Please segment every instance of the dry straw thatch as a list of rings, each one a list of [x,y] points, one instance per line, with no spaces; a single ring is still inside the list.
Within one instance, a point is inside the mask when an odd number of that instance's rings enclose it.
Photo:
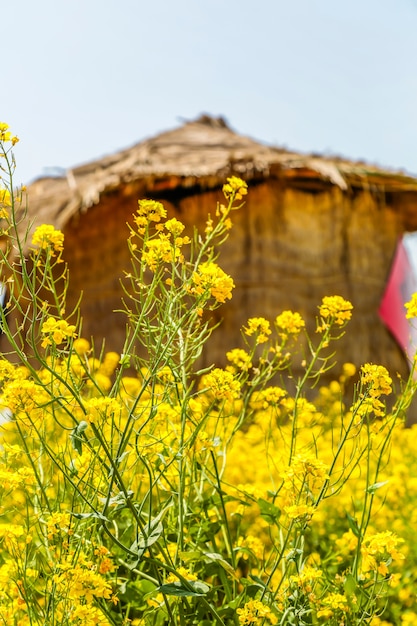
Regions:
[[[417,179],[404,173],[387,171],[361,163],[354,163],[338,158],[326,158],[301,154],[268,146],[232,131],[223,119],[203,115],[195,121],[185,123],[180,127],[139,143],[132,147],[68,171],[66,176],[40,178],[30,186],[30,217],[38,223],[50,222],[61,228],[65,227],[69,219],[79,212],[83,212],[99,202],[102,195],[140,180],[147,193],[180,187],[186,189],[198,188],[203,190],[218,187],[232,172],[244,178],[248,183],[279,175],[291,185],[304,189],[319,189],[325,182],[329,182],[344,190],[357,187],[394,192],[417,191]]]

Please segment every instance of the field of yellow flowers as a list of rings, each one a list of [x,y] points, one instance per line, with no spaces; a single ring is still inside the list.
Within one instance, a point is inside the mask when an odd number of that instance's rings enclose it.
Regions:
[[[9,242],[1,256],[1,280],[8,285],[9,300],[1,315],[1,326],[9,348],[0,358],[0,626],[166,626],[256,626],[260,625],[405,626],[417,624],[416,580],[417,428],[404,428],[404,417],[415,390],[412,373],[387,411],[384,400],[392,394],[392,381],[385,367],[367,362],[358,371],[346,362],[340,376],[324,387],[320,381],[325,372],[328,380],[336,344],[354,314],[351,303],[335,294],[318,303],[316,331],[308,337],[305,322],[297,311],[278,312],[274,320],[252,317],[242,329],[242,345],[226,353],[227,367],[198,371],[197,361],[211,332],[210,312],[232,297],[234,282],[218,265],[218,248],[230,233],[232,210],[242,210],[248,186],[237,177],[229,178],[223,188],[224,199],[207,218],[205,232],[184,234],[184,224],[168,217],[162,203],[140,199],[127,242],[133,262],[122,279],[125,291],[126,341],[121,354],[97,352],[80,332],[79,312],[66,312],[65,297],[68,280],[63,233],[46,224],[35,230],[25,257],[23,195],[12,185],[15,165],[12,149],[18,140],[3,122],[0,126],[1,160],[0,214],[3,237]],[[308,341],[300,378],[294,380],[292,362],[301,336]],[[409,303],[408,317],[417,316],[417,297]],[[354,397],[346,399],[354,381]]]

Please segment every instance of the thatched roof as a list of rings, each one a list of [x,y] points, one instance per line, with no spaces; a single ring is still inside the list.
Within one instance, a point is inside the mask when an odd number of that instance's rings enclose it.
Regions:
[[[402,172],[387,171],[364,163],[355,163],[338,158],[329,158],[300,154],[266,145],[232,131],[222,118],[214,118],[204,115],[197,120],[186,122],[178,128],[160,134],[114,154],[67,171],[67,176],[39,178],[29,188],[29,217],[38,223],[49,222],[61,229],[73,215],[98,203],[102,194],[118,189],[135,181],[141,180],[147,192],[182,187],[207,189],[219,186],[232,173],[240,176],[249,182],[262,180],[270,176],[284,178],[287,183],[307,190],[331,184],[345,190],[356,187],[370,187],[384,192],[407,191],[417,192],[417,179]]]

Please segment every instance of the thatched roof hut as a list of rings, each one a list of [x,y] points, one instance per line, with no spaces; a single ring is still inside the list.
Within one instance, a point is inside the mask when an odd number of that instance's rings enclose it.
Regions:
[[[244,209],[234,215],[234,227],[221,255],[220,264],[234,278],[236,285],[233,300],[220,310],[225,322],[211,340],[207,361],[224,360],[225,350],[240,344],[239,328],[249,316],[264,316],[272,319],[283,309],[299,310],[307,319],[314,320],[322,295],[339,294],[351,300],[355,308],[353,321],[343,342],[343,359],[359,364],[365,361],[380,362],[404,373],[406,365],[402,354],[378,317],[378,309],[398,238],[404,231],[417,230],[417,180],[411,176],[341,159],[304,155],[268,146],[233,132],[223,120],[204,116],[122,151],[68,171],[66,178],[40,178],[29,187],[29,218],[37,224],[50,222],[65,232],[65,259],[69,264],[71,280],[69,298],[74,303],[82,289],[83,335],[92,335],[99,341],[105,337],[108,349],[120,349],[124,333],[125,319],[111,312],[120,307],[121,290],[118,279],[130,266],[126,239],[128,232],[126,225],[137,207],[138,198],[148,197],[163,201],[171,214],[189,225],[202,225],[221,197],[221,189],[226,177],[235,174],[248,181],[249,195]]]

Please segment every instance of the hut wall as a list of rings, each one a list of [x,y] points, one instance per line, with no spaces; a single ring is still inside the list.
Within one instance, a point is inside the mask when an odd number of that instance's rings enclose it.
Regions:
[[[242,345],[239,328],[252,316],[262,316],[272,319],[284,309],[299,310],[313,329],[318,306],[323,296],[339,294],[351,300],[354,306],[354,316],[339,347],[339,360],[353,362],[358,365],[367,361],[387,364],[392,371],[405,373],[406,365],[400,351],[378,317],[378,310],[398,238],[409,222],[410,207],[407,203],[387,199],[365,188],[344,192],[336,186],[323,184],[317,189],[305,190],[289,186],[279,179],[270,178],[261,183],[252,185],[244,208],[233,214],[234,225],[228,241],[222,249],[219,264],[235,279],[236,287],[232,301],[221,307],[216,315],[223,318],[222,326],[214,332],[204,357],[204,365],[215,362],[224,363],[226,350]],[[125,317],[112,311],[119,309],[122,292],[119,281],[124,271],[130,271],[130,262],[126,240],[129,232],[126,223],[131,220],[143,188],[132,186],[103,196],[100,204],[71,219],[65,229],[65,256],[70,268],[69,310],[82,290],[83,337],[93,335],[98,344],[106,337],[106,349],[121,350],[125,331]],[[163,200],[170,214],[182,220],[191,229],[195,224],[203,229],[208,213],[214,214],[217,201],[222,200],[220,190],[189,194],[173,190],[148,192],[149,196]]]

